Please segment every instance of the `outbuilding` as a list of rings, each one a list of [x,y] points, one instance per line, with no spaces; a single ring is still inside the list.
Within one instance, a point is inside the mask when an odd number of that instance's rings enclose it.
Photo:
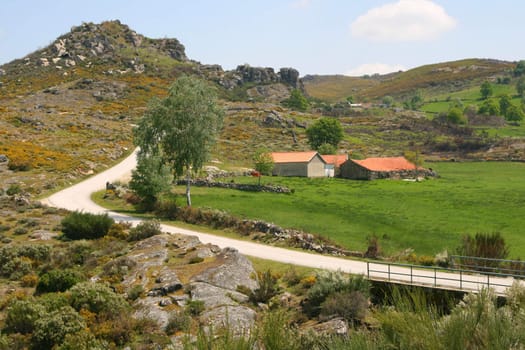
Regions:
[[[326,161],[315,151],[311,151],[307,152],[276,152],[270,153],[274,162],[273,175],[282,176],[314,177],[325,177],[325,171]]]
[[[321,155],[321,157],[325,160],[326,164],[325,168],[326,176],[329,177],[336,177],[340,175],[340,168],[343,163],[348,160],[348,154],[339,154],[335,155]]]
[[[388,178],[400,179],[411,178],[415,178],[421,176],[426,176],[430,174],[429,170],[419,167],[409,161],[403,157],[383,157],[379,158],[369,158],[361,160],[349,159],[341,165],[341,177],[351,179],[359,179],[370,180]]]

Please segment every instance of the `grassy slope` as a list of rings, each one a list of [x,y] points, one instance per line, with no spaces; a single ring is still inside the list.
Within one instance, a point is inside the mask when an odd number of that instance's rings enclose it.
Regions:
[[[477,85],[479,90],[479,83],[486,78],[503,74],[514,67],[514,63],[491,60],[469,59],[440,63],[418,67],[399,74],[394,74],[388,77],[380,77],[376,79],[365,79],[353,77],[333,76],[316,77],[312,80],[305,82],[305,88],[311,96],[329,101],[337,101],[351,95],[356,97],[360,100],[378,99],[384,96],[389,95],[396,97],[409,95],[418,89],[426,91],[428,96],[446,93],[450,91],[467,89],[473,85]]]
[[[389,254],[413,247],[417,254],[434,254],[444,249],[453,250],[458,245],[461,235],[482,232],[501,232],[510,244],[512,256],[525,256],[525,243],[522,221],[520,214],[525,203],[525,184],[522,180],[525,163],[437,163],[433,166],[443,176],[439,179],[417,183],[398,181],[354,181],[333,179],[266,178],[262,180],[286,185],[297,190],[291,195],[283,195],[197,188],[193,189],[193,203],[197,206],[220,208],[243,217],[260,218],[287,227],[292,227],[327,236],[351,249],[364,249],[367,237],[374,234],[378,236],[383,247]]]

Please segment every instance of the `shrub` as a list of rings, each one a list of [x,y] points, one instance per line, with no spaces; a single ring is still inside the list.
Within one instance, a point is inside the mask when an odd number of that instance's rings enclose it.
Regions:
[[[350,292],[339,292],[331,294],[327,297],[325,301],[321,304],[320,315],[328,318],[334,316],[338,316],[343,318],[349,322],[357,321],[360,322],[364,320],[368,306],[368,300],[360,291],[354,291]]]
[[[366,251],[364,256],[367,258],[376,259],[381,254],[381,250],[378,237],[374,235],[367,237],[368,244],[367,251]]]
[[[96,339],[93,334],[86,330],[81,331],[76,333],[70,333],[65,335],[63,343],[57,347],[56,346],[56,350],[104,350],[110,348],[109,344],[103,340]]]
[[[73,212],[64,218],[61,223],[62,227],[62,231],[67,238],[75,240],[82,239],[93,239],[100,238],[106,235],[114,222],[113,218],[109,218],[107,214],[100,215],[78,212]]]
[[[261,341],[264,346],[263,349],[286,349],[288,350],[301,349],[301,346],[298,341],[298,333],[289,323],[289,318],[287,314],[281,310],[267,313],[263,319],[261,329],[262,330]]]
[[[134,301],[142,296],[144,292],[144,288],[141,284],[133,286],[127,293],[129,300]]]
[[[36,287],[36,293],[40,294],[40,293],[63,292],[71,288],[71,287],[85,279],[82,274],[75,270],[69,269],[63,270],[52,270],[41,275],[39,279],[38,283]]]
[[[467,257],[473,257],[495,259],[507,259],[509,252],[509,248],[505,243],[504,239],[499,232],[496,232],[491,234],[483,233],[478,233],[473,237],[469,235],[464,236],[460,246],[457,251],[459,255]],[[474,267],[483,271],[485,266],[490,270],[500,264],[496,261],[462,258],[461,263],[470,267]]]
[[[263,273],[257,272],[257,279],[259,286],[258,288],[254,289],[252,293],[250,293],[249,297],[252,302],[257,303],[261,302],[266,303],[274,296],[278,293],[279,289],[277,283],[277,277],[272,274],[270,270],[268,270]]]
[[[82,318],[74,309],[69,306],[65,306],[65,307],[45,315],[42,315],[35,323],[35,327],[32,338],[37,348],[49,349],[56,345],[62,343],[67,334],[73,334],[78,332],[85,328],[86,326]]]
[[[200,300],[189,300],[186,306],[186,309],[189,314],[193,316],[197,316],[200,315],[205,308],[204,302]]]
[[[180,310],[173,312],[169,315],[168,322],[164,331],[168,334],[173,334],[178,331],[187,331],[190,329],[192,318],[188,313]]]
[[[109,277],[115,281],[120,281],[129,271],[131,269],[137,265],[136,261],[126,256],[123,256],[116,259],[113,259],[103,266],[103,276]]]
[[[131,228],[131,224],[126,222],[119,222],[114,224],[110,227],[110,228],[108,232],[108,236],[123,240],[127,240],[129,235],[129,234],[128,230]]]
[[[175,198],[164,198],[157,200],[154,211],[156,215],[162,218],[173,220],[178,218],[179,212],[179,208],[176,202]]]
[[[114,292],[108,287],[102,284],[90,282],[82,282],[77,284],[70,289],[71,297],[71,304],[76,310],[85,309],[96,314],[103,313],[109,316],[118,316],[121,312],[127,308],[127,303],[122,297]]]
[[[204,258],[203,258],[199,256],[193,256],[195,257],[191,257],[189,261],[189,264],[194,264],[199,263],[204,261]]]
[[[10,196],[21,193],[22,192],[22,188],[17,184],[11,184],[7,190],[6,189],[6,194]]]
[[[303,305],[306,313],[311,316],[315,316],[319,314],[321,305],[327,298],[330,294],[340,292],[359,292],[366,298],[368,298],[370,294],[370,283],[362,276],[347,276],[339,271],[335,272],[327,271],[319,274],[317,276],[315,284],[308,290],[306,300]]]
[[[33,273],[29,273],[29,274],[22,276],[20,280],[22,286],[25,287],[34,287],[37,285],[38,281],[38,277],[37,275]]]
[[[23,235],[28,233],[28,232],[27,228],[21,227],[17,227],[13,232],[14,235]]]
[[[145,239],[162,233],[159,222],[155,220],[149,221],[144,221],[140,223],[135,227],[130,229],[129,235],[128,237],[128,241],[136,241]]]
[[[7,309],[6,314],[4,331],[11,333],[20,333],[25,334],[32,333],[35,327],[35,322],[46,312],[45,307],[39,304],[34,299],[13,301]]]

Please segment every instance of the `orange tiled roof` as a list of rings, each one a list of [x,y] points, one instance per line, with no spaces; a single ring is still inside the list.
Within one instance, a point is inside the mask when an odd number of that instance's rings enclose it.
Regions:
[[[337,167],[338,167],[347,160],[348,160],[348,155],[346,154],[341,154],[337,155],[321,155],[321,156],[325,161],[328,164],[333,164]]]
[[[403,157],[391,157],[389,158],[369,158],[362,160],[351,160],[354,162],[369,170],[374,171],[392,171],[407,170],[411,170],[415,169],[415,165]]]
[[[311,151],[307,152],[275,152],[271,153],[274,163],[291,163],[308,162],[318,153],[315,151]]]

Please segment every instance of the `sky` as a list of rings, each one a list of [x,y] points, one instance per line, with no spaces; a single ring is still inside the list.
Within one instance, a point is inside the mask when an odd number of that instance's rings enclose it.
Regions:
[[[205,64],[219,64],[225,69],[230,70],[241,64],[278,69],[282,67],[295,67],[302,76],[309,74],[340,74],[356,76],[405,70],[423,65],[469,58],[487,58],[514,61],[525,59],[525,27],[523,20],[525,1],[521,0],[254,0],[98,0],[81,1],[60,0],[0,0],[0,65],[25,56],[52,43],[57,37],[70,31],[71,27],[87,22],[99,23],[106,20],[119,20],[137,32],[151,38],[176,38],[185,46],[187,57]]]

